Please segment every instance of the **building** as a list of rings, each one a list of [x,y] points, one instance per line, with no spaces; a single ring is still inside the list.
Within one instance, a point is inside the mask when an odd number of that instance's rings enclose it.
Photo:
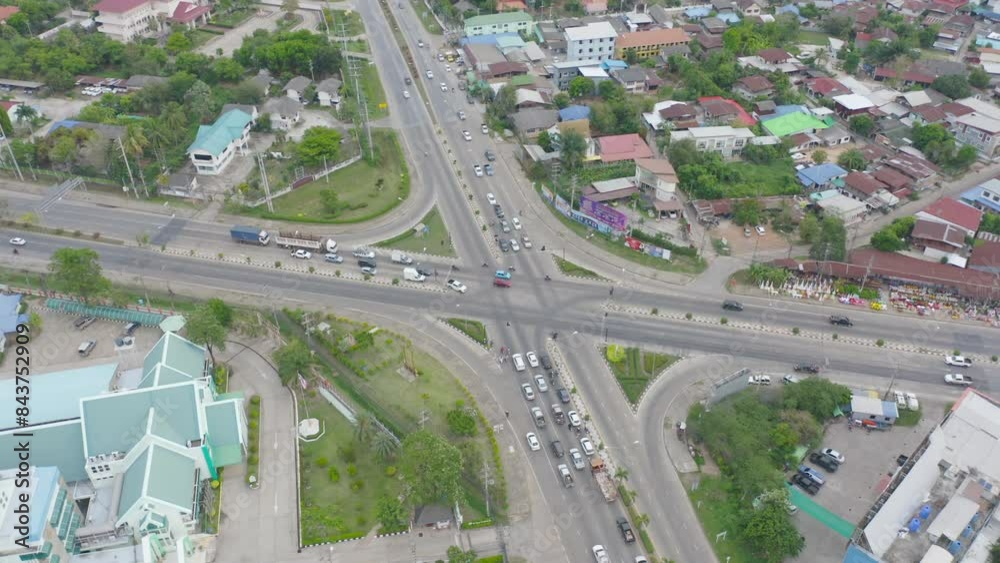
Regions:
[[[748,17],[759,16],[764,12],[761,4],[754,0],[737,0],[736,5],[741,15]]]
[[[797,173],[797,177],[806,189],[813,190],[827,190],[834,186],[835,181],[842,180],[847,176],[848,171],[836,164],[832,163],[825,163],[801,169]]]
[[[703,112],[706,124],[716,124],[720,125],[737,123],[749,127],[756,124],[756,120],[745,111],[740,104],[733,100],[720,97],[721,96],[714,96],[712,97],[703,97],[698,99],[699,104]]]
[[[610,23],[602,21],[576,27],[572,27],[565,30],[565,34],[567,45],[567,61],[573,61],[585,60],[602,61],[612,58],[615,52],[615,42],[618,34]]]
[[[763,129],[769,134],[782,138],[802,133],[816,133],[822,130],[827,129],[830,125],[826,122],[816,118],[810,114],[799,112],[792,112],[764,121],[762,124]]]
[[[7,340],[7,335],[15,333],[19,324],[27,324],[29,321],[28,313],[21,313],[22,301],[22,294],[0,294],[0,354],[6,350]]]
[[[880,191],[886,189],[886,185],[865,172],[851,171],[844,179],[844,191],[850,196],[861,201],[866,201]]]
[[[594,60],[581,60],[579,61],[562,61],[554,63],[546,68],[551,72],[552,80],[559,89],[563,91],[567,90],[570,82],[574,78],[581,75],[580,69],[591,67],[600,68],[600,61]]]
[[[856,94],[847,94],[845,95],[835,96],[832,98],[835,104],[835,110],[837,114],[846,119],[852,116],[869,112],[876,105],[870,100],[864,96]]]
[[[851,90],[835,79],[827,77],[810,78],[803,83],[807,94],[814,99],[832,98],[832,97],[850,94]]]
[[[973,98],[968,98],[956,101],[961,105],[966,106],[974,111],[958,117],[954,121],[951,129],[957,141],[974,146],[981,155],[987,158],[995,158],[1000,152],[1000,108],[991,103]]]
[[[312,80],[303,76],[296,76],[289,80],[284,87],[282,91],[289,98],[295,101],[300,102],[305,101],[305,97],[306,89],[313,84]]]
[[[697,126],[697,112],[695,108],[685,103],[671,100],[654,103],[653,111],[648,113],[643,113],[643,118],[650,128],[656,131],[661,131],[667,129],[683,129],[692,126]]]
[[[638,134],[629,134],[605,136],[596,139],[598,153],[603,163],[621,162],[620,161],[652,158],[653,154],[649,147]]]
[[[477,16],[466,19],[464,25],[465,35],[469,37],[505,33],[513,33],[530,32],[535,24],[531,15],[521,11],[494,14]]]
[[[678,178],[670,162],[664,159],[640,158],[635,160],[636,167],[635,180],[641,191],[657,200],[668,201],[674,199],[677,190]]]
[[[927,256],[937,259],[961,251],[965,245],[965,233],[959,229],[949,224],[936,222],[924,219],[920,219],[915,222],[910,237],[915,247],[924,252]]]
[[[177,27],[185,27],[188,29],[195,29],[199,23],[206,24],[211,16],[211,6],[205,5],[198,5],[190,2],[180,1],[177,4],[170,17],[169,21]]]
[[[916,218],[948,224],[964,232],[966,236],[975,237],[984,212],[972,206],[948,197],[943,197],[915,214]]]
[[[211,126],[200,125],[195,141],[188,147],[187,152],[198,174],[211,175],[219,175],[237,153],[244,155],[248,147],[249,133],[254,121],[251,116],[240,110],[230,110],[219,117]]]
[[[340,80],[332,77],[324,80],[317,85],[316,91],[319,104],[326,107],[332,106],[337,107],[341,100],[339,91],[342,84]]]
[[[269,93],[272,80],[272,77],[269,71],[265,69],[260,69],[256,75],[245,81],[252,84],[262,92],[263,96],[267,96]]]
[[[542,131],[550,129],[557,124],[559,114],[557,110],[541,108],[532,108],[518,111],[510,116],[517,133],[526,138],[532,139],[538,136]]]
[[[680,131],[671,132],[671,142],[692,139],[698,150],[717,152],[725,158],[732,158],[741,154],[743,150],[755,136],[749,128],[736,128],[728,126],[696,127]]]
[[[300,120],[302,105],[299,101],[285,97],[269,98],[263,106],[263,112],[269,115],[272,128],[276,130],[288,131],[294,127]]]
[[[622,60],[628,59],[630,53],[640,61],[659,54],[661,50],[665,48],[686,45],[690,42],[690,37],[682,28],[660,28],[621,34],[615,43],[615,58]]]
[[[982,211],[1000,213],[1000,180],[996,179],[991,179],[982,184],[964,192],[961,196],[962,201]]]
[[[830,216],[838,218],[842,220],[845,226],[850,226],[861,222],[864,218],[868,211],[868,207],[865,202],[853,198],[842,194],[836,194],[819,200],[814,203],[822,212],[824,216]]]
[[[639,66],[635,66],[625,69],[616,69],[611,71],[611,77],[623,87],[626,93],[638,94],[648,92],[654,84],[659,86],[659,79],[651,80],[645,69]]]
[[[150,33],[151,23],[155,29],[158,25],[157,13],[154,9],[152,0],[102,0],[92,7],[97,13],[95,20],[99,31],[118,41],[126,43]]]
[[[884,401],[876,397],[871,397],[866,394],[853,394],[851,400],[851,420],[860,425],[876,428],[884,428],[893,425],[898,417],[898,409],[896,403],[891,401]]]
[[[0,6],[0,24],[5,24],[10,17],[20,12],[19,7],[15,6]]]
[[[967,265],[968,268],[996,275],[1000,275],[1000,235],[996,235],[992,233],[980,232],[972,249]]]
[[[83,522],[83,516],[73,498],[72,494],[57,467],[43,467],[31,466],[25,473],[26,485],[22,484],[18,469],[11,468],[0,471],[0,519],[4,524],[0,537],[0,561],[19,561],[42,560],[52,562],[71,561],[77,531]],[[15,543],[18,539],[14,528],[19,522],[19,518],[26,508],[28,519],[25,527],[27,531],[25,545]],[[23,493],[31,504],[23,505],[20,497]]]
[[[767,78],[761,75],[750,75],[739,79],[733,86],[733,91],[748,99],[752,100],[758,97],[770,97],[774,91],[774,86]]]

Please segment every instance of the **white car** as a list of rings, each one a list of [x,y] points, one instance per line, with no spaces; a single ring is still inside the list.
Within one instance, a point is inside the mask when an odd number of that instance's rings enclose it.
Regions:
[[[438,61],[444,61],[444,56],[442,53],[438,53],[437,58]]]
[[[302,249],[298,249],[291,252],[291,256],[298,259],[311,259],[312,255],[310,252]]]
[[[519,372],[524,371],[526,367],[525,363],[521,354],[513,354],[511,357],[515,370]]]
[[[945,356],[945,364],[958,367],[971,367],[973,362],[969,359],[962,356]]]
[[[476,177],[481,177],[484,175],[482,166],[478,164],[474,164],[474,172]]]
[[[520,246],[517,240],[515,239],[510,239],[510,244],[511,248],[514,252],[518,252],[520,250]]]
[[[759,236],[763,236],[767,233],[764,227],[758,224],[755,228],[756,231]]]
[[[448,87],[446,83],[445,82],[441,82],[440,85],[440,87],[443,92],[447,92],[448,91]]]
[[[26,241],[24,238],[18,237],[14,237],[9,240],[9,244],[13,246],[22,246],[26,245]]]
[[[352,255],[355,257],[361,259],[375,259],[375,252],[367,248],[359,247],[352,250]]]
[[[585,455],[589,456],[593,456],[596,452],[592,442],[589,437],[584,436],[580,440],[581,447]]]
[[[597,563],[610,563],[610,559],[605,548],[601,545],[594,545],[592,548],[592,552]]]
[[[466,141],[470,141],[472,140],[472,136],[471,135],[467,130],[463,130],[462,135],[463,133],[463,137]]]
[[[339,264],[344,262],[344,258],[338,254],[332,253],[325,254],[325,261],[332,263]]]
[[[424,43],[422,40],[418,40],[417,44],[419,48],[423,48],[424,47]]]
[[[519,230],[523,227],[519,219],[519,218],[514,217],[516,218],[512,218],[512,223],[514,227],[515,230]]]
[[[429,79],[433,79],[433,73],[431,70],[427,70],[426,73],[427,78]]]
[[[537,356],[534,351],[529,351],[525,353],[525,355],[527,360],[530,367],[535,368],[539,367],[539,362]]]
[[[831,448],[827,448],[822,450],[823,454],[837,461],[838,465],[844,463],[846,460],[845,456],[837,450]]]
[[[371,276],[375,276],[377,272],[376,268],[375,268],[368,266],[365,266],[361,267],[361,272],[366,275]]]
[[[748,385],[770,385],[771,381],[770,376],[766,375],[751,375],[748,379]]]
[[[464,121],[466,119],[466,115],[464,111],[465,110],[460,110],[457,115],[458,115],[459,119]]]
[[[445,70],[448,72],[452,71],[451,70],[451,68],[449,64],[446,64],[445,66]]]
[[[910,392],[906,392],[907,407],[911,410],[919,410],[919,403],[916,396]]]
[[[410,98],[410,94],[408,91],[404,90],[403,93],[403,95],[405,99],[409,99]]]
[[[582,425],[582,420],[578,413],[574,410],[567,411],[567,417],[571,427],[578,427]]]
[[[449,279],[447,282],[448,287],[458,292],[463,294],[467,291],[467,287],[461,282],[457,280],[453,279]]]
[[[482,124],[481,129],[482,133],[484,134],[488,134],[489,132],[489,130],[486,124]]]
[[[494,194],[492,193],[487,193],[486,196],[489,205],[497,205],[497,201]]]
[[[537,387],[539,392],[547,392],[549,388],[545,378],[542,374],[536,374],[534,377],[535,383]]]
[[[531,451],[540,451],[541,449],[540,441],[538,439],[535,433],[529,432],[526,436],[527,442]]]
[[[569,450],[569,454],[575,469],[580,470],[584,470],[585,464],[583,456],[578,448],[572,448]]]
[[[521,385],[521,389],[525,399],[532,402],[535,398],[535,394],[533,389],[530,383],[525,383]]]
[[[522,244],[524,248],[528,249],[532,248],[532,243],[528,236],[523,234],[522,239]]]
[[[894,393],[896,403],[899,408],[907,408],[907,404],[905,396],[903,392],[896,390]]]

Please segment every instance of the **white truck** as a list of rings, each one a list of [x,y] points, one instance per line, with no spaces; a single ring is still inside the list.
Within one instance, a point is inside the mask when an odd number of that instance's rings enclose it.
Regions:
[[[298,231],[279,231],[277,235],[274,239],[277,245],[285,248],[304,249],[318,252],[323,250],[327,253],[336,253],[338,247],[337,243],[333,239],[302,232]]]
[[[558,469],[561,478],[565,488],[569,488],[574,486],[574,480],[571,472],[566,464],[560,464],[557,469]]]
[[[426,277],[425,275],[419,273],[416,268],[409,267],[403,269],[403,277],[405,281],[421,282],[425,281]]]
[[[973,384],[973,380],[970,376],[962,374],[945,374],[944,379],[945,383],[952,385],[965,386],[969,386]]]
[[[413,259],[404,253],[400,251],[394,250],[391,254],[391,261],[398,264],[409,265],[413,263]]]

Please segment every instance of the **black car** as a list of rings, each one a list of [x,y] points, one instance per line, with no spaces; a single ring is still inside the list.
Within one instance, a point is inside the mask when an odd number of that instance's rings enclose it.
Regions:
[[[494,204],[494,206],[493,206],[495,214],[497,218],[502,219],[506,216],[505,215],[502,208],[499,204]]]
[[[738,311],[743,311],[743,305],[739,302],[732,300],[724,300],[721,307],[725,310]]]
[[[421,265],[417,265],[415,268],[419,274],[425,276],[430,277],[434,275],[434,271],[425,267]]]
[[[496,158],[495,153],[491,150],[486,150],[485,153],[485,157],[489,162],[493,162]]]
[[[508,239],[501,238],[500,240],[499,238],[499,244],[501,251],[506,253],[510,251],[510,245]]]
[[[542,367],[546,370],[551,370],[553,366],[551,361],[547,354],[539,354],[539,360]]]
[[[834,473],[838,469],[839,465],[835,460],[819,452],[812,452],[809,456],[809,460],[816,465],[830,473]]]
[[[405,77],[405,84],[410,85],[412,84],[412,79],[409,77]]]
[[[569,392],[564,388],[557,389],[557,394],[560,400],[564,404],[568,404],[571,400]]]
[[[853,322],[849,318],[845,316],[834,315],[829,317],[829,322],[834,325],[847,326],[853,326]]]
[[[806,492],[811,495],[817,494],[821,486],[806,475],[798,473],[791,478],[790,483],[797,485]]]
[[[818,374],[820,370],[820,366],[813,364],[806,364],[805,363],[794,366],[794,371],[799,372],[805,373]]]
[[[123,333],[124,336],[132,336],[134,333],[141,325],[137,322],[129,322],[125,327]]]

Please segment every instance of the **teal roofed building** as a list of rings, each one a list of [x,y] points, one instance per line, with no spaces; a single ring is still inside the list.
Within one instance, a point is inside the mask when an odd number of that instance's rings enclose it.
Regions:
[[[219,175],[237,153],[243,154],[247,151],[250,130],[253,124],[253,119],[251,115],[239,109],[231,109],[219,117],[212,125],[200,126],[194,141],[187,149],[187,153],[195,167],[198,174],[211,175]]]
[[[469,37],[476,36],[515,32],[528,32],[534,27],[534,21],[531,15],[521,11],[513,11],[494,14],[477,16],[466,19],[464,25],[465,35]]]
[[[45,561],[49,563],[68,563],[72,558],[77,530],[85,519],[74,501],[73,494],[57,468],[49,466],[34,466],[28,470],[27,485],[19,483],[18,471],[13,469],[0,471],[0,521],[4,522],[0,535],[0,561]],[[22,544],[14,543],[22,538],[14,528],[20,516],[17,512],[21,504],[18,498],[22,494],[28,495],[28,514],[27,530]]]
[[[173,333],[166,333],[146,356],[143,363],[143,377],[138,387],[145,388],[188,381],[194,378],[200,378],[208,375],[210,366],[205,356],[205,349]]]
[[[798,112],[794,112],[762,122],[762,128],[771,135],[782,138],[800,133],[815,133],[826,128],[830,127],[832,122],[823,121],[809,114]]]

